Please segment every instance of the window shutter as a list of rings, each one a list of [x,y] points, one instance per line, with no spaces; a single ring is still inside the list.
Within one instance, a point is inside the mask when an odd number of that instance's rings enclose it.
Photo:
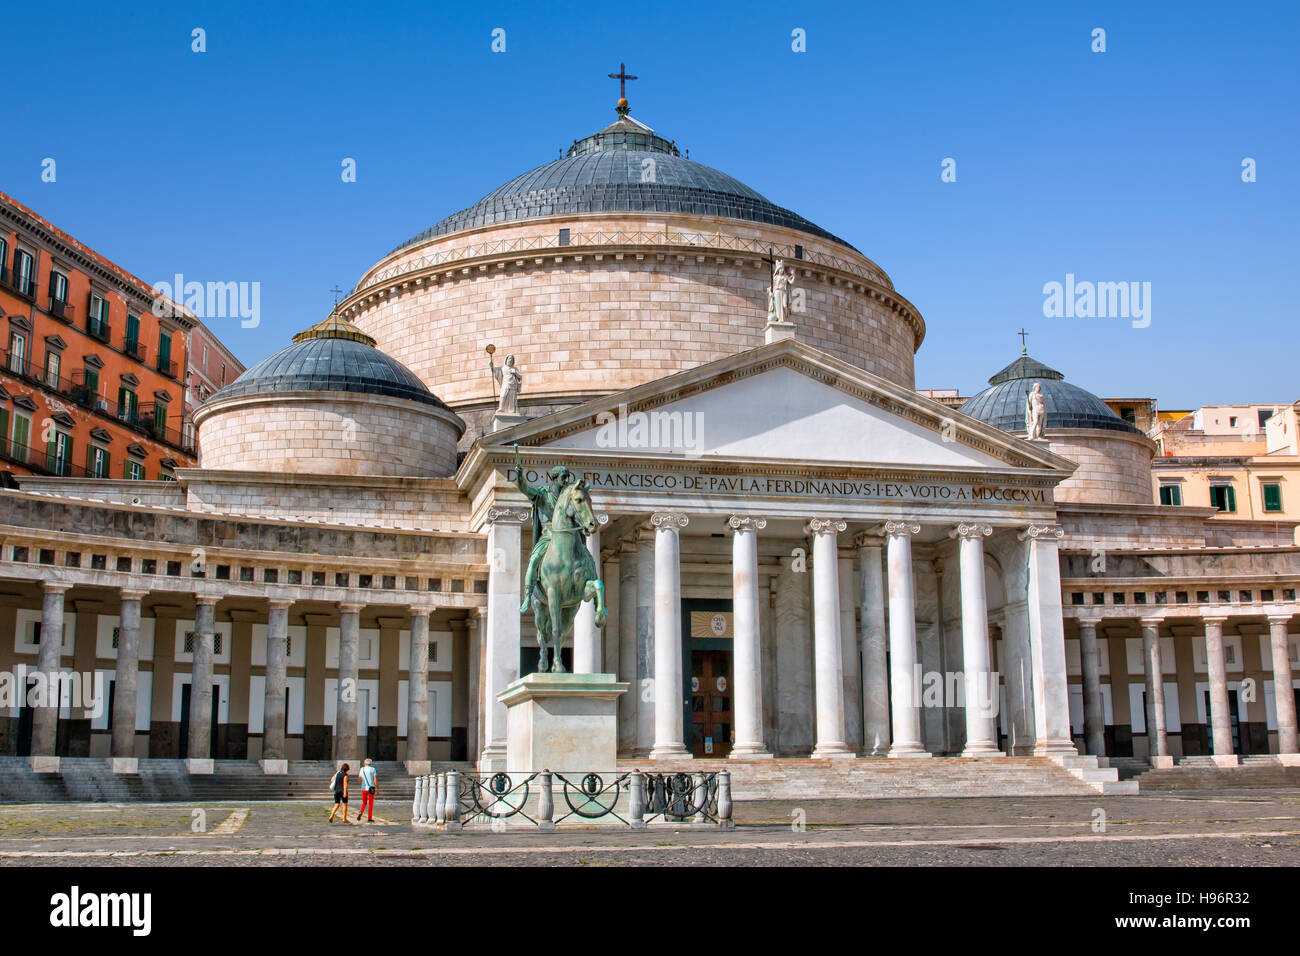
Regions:
[[[1263,486],[1264,496],[1264,505],[1266,511],[1274,512],[1282,510],[1280,490],[1280,485],[1274,484],[1267,484]]]
[[[111,459],[110,452],[106,450],[103,453],[103,459],[102,468],[98,475],[101,477],[107,478],[111,477]]]
[[[1235,493],[1233,486],[1229,485],[1226,489],[1227,510],[1230,512],[1236,512]]]
[[[94,477],[95,446],[88,444],[86,456],[86,477]]]

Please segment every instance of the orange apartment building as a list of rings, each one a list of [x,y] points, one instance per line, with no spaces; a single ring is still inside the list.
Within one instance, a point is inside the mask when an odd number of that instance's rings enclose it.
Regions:
[[[185,395],[188,335],[196,319],[174,303],[167,318],[153,314],[154,293],[150,285],[77,241],[8,195],[0,192],[0,409],[0,478],[28,474],[94,478],[173,479],[175,469],[196,464],[193,430],[187,426]]]

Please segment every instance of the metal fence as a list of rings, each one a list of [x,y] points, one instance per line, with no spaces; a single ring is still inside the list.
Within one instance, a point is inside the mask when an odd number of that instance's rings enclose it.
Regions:
[[[533,826],[548,831],[561,824],[573,826],[604,824],[643,830],[649,824],[684,825],[709,825],[727,829],[733,828],[730,772],[593,772],[560,773],[547,770],[528,772],[465,773],[453,771],[416,777],[412,824],[454,831],[472,824],[489,825],[496,829],[508,824]],[[557,793],[563,804],[556,806]]]

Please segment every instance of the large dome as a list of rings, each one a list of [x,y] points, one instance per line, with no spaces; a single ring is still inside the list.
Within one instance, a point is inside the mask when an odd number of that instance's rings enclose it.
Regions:
[[[1045,429],[1099,429],[1137,433],[1138,429],[1121,418],[1099,398],[1086,390],[1065,381],[1062,373],[1048,367],[1026,355],[1022,356],[989,379],[990,387],[969,399],[959,410],[964,413],[1006,431],[1024,431],[1026,399],[1034,384],[1040,384],[1046,411]]]
[[[446,218],[396,248],[394,252],[444,234],[518,220],[587,213],[642,212],[710,216],[786,227],[845,246],[854,247],[788,209],[775,205],[752,188],[715,169],[682,157],[674,144],[626,115],[604,129],[573,144],[564,158],[542,165],[505,183],[474,204]]]

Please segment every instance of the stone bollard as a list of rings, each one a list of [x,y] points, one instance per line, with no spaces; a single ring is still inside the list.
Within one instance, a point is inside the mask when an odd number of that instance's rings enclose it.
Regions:
[[[631,829],[638,830],[646,829],[645,814],[645,782],[643,774],[638,770],[631,773],[629,777],[629,824]]]
[[[460,809],[459,800],[460,792],[459,775],[457,771],[453,770],[446,773],[445,829],[449,831],[459,831],[463,828],[460,819]]]
[[[445,797],[446,793],[445,784],[445,774],[440,772],[437,776],[435,804],[436,816],[436,823],[441,826],[445,821]]]
[[[425,823],[433,824],[436,814],[434,803],[436,794],[435,779],[433,774],[426,776],[425,794],[424,817]]]
[[[725,770],[718,773],[718,798],[717,805],[719,826],[725,829],[734,829],[733,812],[733,802],[731,788],[730,772]]]
[[[537,814],[539,831],[555,831],[554,814],[554,803],[552,789],[552,773],[548,770],[544,770],[537,775],[538,789],[538,807]]]
[[[691,823],[700,824],[707,822],[704,812],[708,802],[709,789],[707,777],[701,772],[697,772],[692,775],[691,805],[695,811]]]
[[[424,782],[425,778],[422,776],[417,776],[415,780],[415,792],[414,797],[412,823],[422,823],[426,822],[422,814],[424,805]]]

